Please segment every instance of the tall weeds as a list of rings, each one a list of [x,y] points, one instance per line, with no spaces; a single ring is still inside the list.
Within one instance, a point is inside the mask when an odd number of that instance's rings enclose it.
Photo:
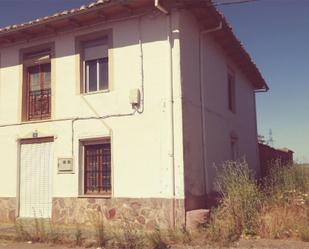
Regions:
[[[214,241],[224,241],[229,242],[237,239],[243,235],[257,235],[266,238],[306,237],[307,232],[304,228],[309,226],[309,201],[308,197],[309,189],[309,169],[295,165],[281,165],[277,160],[270,168],[267,177],[263,178],[261,186],[257,183],[245,160],[234,162],[226,162],[218,172],[217,183],[217,187],[222,197],[220,205],[215,209],[213,209],[207,231],[208,238]]]
[[[226,162],[218,173],[218,177],[217,186],[223,198],[221,206],[222,210],[218,210],[218,214],[223,211],[229,215],[232,219],[234,233],[238,235],[245,234],[256,234],[258,211],[261,205],[262,196],[252,172],[250,171],[246,160],[236,161],[238,162],[230,161]]]

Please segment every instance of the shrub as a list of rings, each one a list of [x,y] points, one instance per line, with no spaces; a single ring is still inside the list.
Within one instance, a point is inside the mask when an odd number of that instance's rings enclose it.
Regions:
[[[224,218],[224,216],[228,217],[233,220],[227,223],[234,227],[226,229],[237,235],[246,234],[252,235],[256,233],[257,225],[258,211],[261,205],[262,195],[254,178],[253,174],[249,169],[247,162],[244,159],[239,161],[229,161],[223,164],[222,168],[218,173],[217,183],[216,184],[219,191],[222,196],[222,203],[213,219],[217,221],[220,217]]]
[[[309,191],[309,172],[307,168],[299,166],[294,164],[282,165],[280,160],[276,160],[269,166],[268,175],[263,179],[264,190],[268,197],[275,198],[279,199],[283,194],[290,193],[297,193],[295,192],[308,193]]]
[[[127,218],[123,217],[122,220],[123,220],[123,224],[121,228],[120,232],[116,233],[115,236],[116,241],[115,244],[117,249],[140,249],[144,248],[145,244],[145,242],[141,233],[141,231],[139,231],[134,227],[134,223],[133,221],[129,221]]]
[[[224,204],[226,203],[222,203],[217,209],[213,209],[210,216],[210,220],[208,224],[206,226],[206,237],[209,241],[218,243],[218,242],[224,246],[230,244],[228,243],[238,239],[240,235],[240,232],[236,224],[235,225],[235,220],[232,214],[233,213],[228,210],[229,207]]]
[[[152,249],[169,249],[170,247],[170,246],[164,237],[165,237],[162,233],[162,232],[159,228],[155,228],[157,229],[152,233],[148,235],[148,239],[150,243]]]
[[[300,236],[302,240],[302,241],[307,242],[309,242],[309,225],[302,227],[300,231]]]
[[[15,224],[16,235],[16,239],[19,241],[28,241],[32,239],[32,237],[29,232],[25,230],[24,225],[21,221],[17,221]]]
[[[259,214],[259,220],[258,233],[262,238],[278,239],[289,238],[298,236],[298,231],[304,226],[308,225],[306,219],[306,212],[305,208],[294,203],[283,203],[269,202],[265,202],[264,205]]]
[[[169,240],[170,240],[176,243],[188,244],[192,241],[192,237],[190,232],[187,230],[185,226],[179,229],[176,229],[172,228],[168,229],[168,236]]]
[[[77,246],[81,246],[83,242],[83,238],[81,229],[80,229],[79,225],[77,225],[76,230],[74,236],[75,234],[75,245]]]
[[[97,219],[94,224],[95,224],[96,240],[99,247],[103,247],[103,248],[107,247],[108,243],[111,239],[111,238],[106,228],[104,220],[103,215],[98,215]]]

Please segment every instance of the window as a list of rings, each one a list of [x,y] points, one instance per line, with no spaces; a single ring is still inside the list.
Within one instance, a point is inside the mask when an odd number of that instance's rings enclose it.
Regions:
[[[109,140],[99,142],[97,141],[83,143],[83,152],[84,162],[83,169],[84,173],[83,178],[84,185],[83,194],[90,195],[94,194],[95,195],[111,195],[111,145]]]
[[[84,59],[83,57],[83,83],[84,81],[83,88],[85,93],[95,92],[99,91],[108,90],[108,52],[107,37],[103,37],[95,40],[87,41],[82,43]]]
[[[230,139],[231,153],[231,158],[233,161],[237,160],[239,155],[238,154],[238,139],[237,135],[233,134],[232,134]]]
[[[49,62],[48,64],[44,64],[30,67],[28,67],[28,108],[28,120],[50,118],[51,110],[51,75],[50,77],[51,70],[51,66]]]
[[[26,121],[48,119],[51,117],[51,63],[50,59],[51,55],[51,49],[45,49],[37,51],[23,54],[24,77],[23,90],[23,120]]]
[[[235,77],[233,73],[231,72],[229,72],[227,78],[228,76],[228,106],[229,110],[235,113],[236,112],[235,99]]]

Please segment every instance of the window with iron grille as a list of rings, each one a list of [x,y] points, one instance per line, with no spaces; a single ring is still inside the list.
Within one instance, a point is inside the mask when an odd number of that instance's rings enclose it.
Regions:
[[[85,144],[84,147],[84,194],[104,194],[108,195],[111,194],[111,147],[110,142],[103,142],[105,143],[93,144]]]
[[[44,44],[37,47],[26,48],[21,50],[21,54],[23,69],[23,79],[22,112],[22,120],[25,121],[49,119],[51,118],[51,72],[52,68],[51,63],[51,58],[52,58],[54,49],[52,44]]]
[[[51,63],[44,64],[28,67],[27,96],[27,120],[45,119],[50,118],[51,112]]]

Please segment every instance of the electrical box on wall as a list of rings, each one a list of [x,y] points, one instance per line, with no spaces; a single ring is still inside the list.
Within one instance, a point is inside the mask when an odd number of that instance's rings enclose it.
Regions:
[[[130,92],[130,98],[129,96],[130,102],[130,104],[133,106],[138,106],[140,105],[140,101],[141,97],[140,90],[138,89],[132,89]]]
[[[73,162],[73,158],[58,158],[58,173],[74,173]]]

